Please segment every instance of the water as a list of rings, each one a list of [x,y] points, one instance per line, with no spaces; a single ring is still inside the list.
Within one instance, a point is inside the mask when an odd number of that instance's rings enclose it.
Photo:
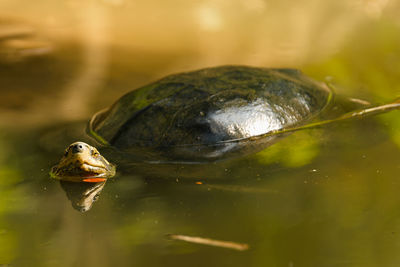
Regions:
[[[300,167],[286,167],[281,165],[294,163],[289,156],[266,166],[258,155],[202,167],[208,169],[190,179],[184,179],[182,168],[169,169],[169,178],[165,178],[162,166],[151,175],[136,173],[119,173],[116,178],[108,181],[90,210],[84,213],[77,211],[58,181],[51,180],[47,173],[52,164],[56,163],[61,153],[47,153],[36,146],[35,141],[24,133],[20,136],[3,136],[3,140],[15,140],[10,144],[9,156],[6,160],[9,171],[2,165],[1,204],[1,258],[18,266],[71,266],[94,265],[107,266],[113,264],[147,266],[192,265],[197,266],[230,264],[234,266],[250,265],[303,266],[376,266],[382,264],[388,267],[397,260],[398,239],[399,201],[398,193],[399,151],[373,118],[360,122],[341,125],[321,130],[325,136],[318,145],[319,153],[310,163]],[[246,243],[250,248],[246,252],[169,240],[166,234],[177,234],[202,237]],[[281,149],[299,142],[295,134],[280,142]],[[320,130],[314,130],[312,135],[321,135]]]
[[[188,22],[184,25],[176,18],[167,19],[172,9],[161,2],[138,3],[134,6],[123,1],[100,1],[96,4],[79,6],[67,1],[59,6],[50,5],[43,0],[37,6],[9,1],[0,4],[0,34],[7,27],[22,32],[33,31],[22,43],[0,41],[0,106],[0,263],[15,266],[339,266],[398,266],[400,243],[399,178],[400,164],[400,123],[398,111],[360,120],[341,122],[294,133],[262,152],[233,160],[204,165],[138,165],[133,168],[118,166],[117,176],[96,188],[63,185],[49,177],[48,172],[61,156],[65,147],[77,139],[86,141],[82,133],[86,121],[93,113],[115,101],[121,94],[169,73],[212,65],[232,63],[262,66],[288,66],[300,68],[315,79],[324,80],[328,75],[337,88],[338,94],[360,98],[379,103],[388,102],[399,96],[400,28],[395,1],[385,5],[382,1],[361,4],[355,1],[350,7],[343,2],[309,3],[302,8],[293,3],[289,9],[282,3],[266,3],[262,1],[234,2],[230,8],[219,2],[210,1],[193,7],[181,3],[175,12]],[[170,234],[226,241],[249,245],[244,251],[170,239]],[[341,20],[322,19],[320,14],[329,14],[333,8]],[[275,32],[271,22],[279,22],[283,32]],[[29,19],[39,15],[44,18],[32,24]],[[58,22],[50,14],[63,14]],[[24,53],[11,54],[18,46]],[[292,18],[284,21],[279,17],[283,14]],[[51,12],[43,14],[43,5]],[[86,197],[83,202],[82,194],[86,189]]]

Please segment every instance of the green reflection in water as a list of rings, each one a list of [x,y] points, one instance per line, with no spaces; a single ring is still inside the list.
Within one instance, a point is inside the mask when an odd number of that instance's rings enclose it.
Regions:
[[[382,123],[387,130],[393,141],[399,148],[400,146],[400,117],[397,111],[393,113],[385,114],[379,118]]]
[[[285,140],[282,140],[278,143],[260,152],[256,155],[258,161],[263,164],[279,163],[287,167],[299,167],[311,163],[314,158],[319,155],[319,148],[321,137],[321,132],[318,130],[307,130],[305,131],[298,132],[290,136],[285,138]]]
[[[15,188],[15,185],[22,180],[20,172],[9,166],[8,167],[4,161],[0,161],[0,263],[4,264],[12,262],[18,254],[17,251],[19,240],[17,233],[12,229],[11,225],[12,224],[5,219],[11,214],[15,214],[16,212],[20,212],[24,210],[24,206],[22,202],[24,197],[24,191]],[[6,146],[3,146],[3,152],[7,152]],[[0,143],[5,143],[4,140],[0,139]],[[5,158],[3,154],[1,158]]]

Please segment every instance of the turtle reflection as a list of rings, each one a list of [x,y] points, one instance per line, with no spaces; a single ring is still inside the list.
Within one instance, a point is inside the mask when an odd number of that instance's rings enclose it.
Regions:
[[[80,183],[65,181],[60,181],[60,184],[64,191],[65,191],[68,198],[71,202],[73,208],[81,212],[85,212],[89,211],[92,207],[94,202],[98,200],[99,196],[105,185],[106,181],[102,182],[92,183]]]

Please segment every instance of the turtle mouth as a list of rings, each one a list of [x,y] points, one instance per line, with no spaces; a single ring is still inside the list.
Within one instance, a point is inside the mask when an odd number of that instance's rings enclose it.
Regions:
[[[108,172],[109,174],[109,169],[106,167],[102,165],[99,165],[91,163],[85,161],[81,166],[81,169],[85,170],[87,173],[86,177],[103,177],[107,175]]]

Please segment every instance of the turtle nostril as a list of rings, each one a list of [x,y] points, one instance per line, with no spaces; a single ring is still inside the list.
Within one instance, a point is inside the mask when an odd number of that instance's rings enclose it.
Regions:
[[[71,147],[72,153],[79,153],[83,151],[83,146],[80,144],[76,144]]]

